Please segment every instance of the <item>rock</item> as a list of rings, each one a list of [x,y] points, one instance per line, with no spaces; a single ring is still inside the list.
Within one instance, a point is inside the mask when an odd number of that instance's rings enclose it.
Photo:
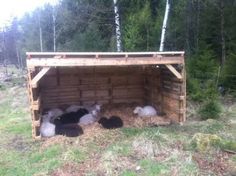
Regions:
[[[216,145],[220,145],[220,144],[222,140],[219,136],[212,134],[206,134],[200,133],[196,133],[193,137],[191,141],[191,144],[194,149],[200,152],[206,152],[210,150],[212,146]]]
[[[139,166],[138,166],[136,167],[136,171],[138,171],[142,168]]]

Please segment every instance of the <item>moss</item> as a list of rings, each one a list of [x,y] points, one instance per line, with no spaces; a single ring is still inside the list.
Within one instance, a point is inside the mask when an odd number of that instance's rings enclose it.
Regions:
[[[206,134],[200,133],[196,133],[193,137],[191,141],[191,144],[192,148],[200,152],[207,152],[212,147],[220,144],[222,140],[219,136],[212,134]]]

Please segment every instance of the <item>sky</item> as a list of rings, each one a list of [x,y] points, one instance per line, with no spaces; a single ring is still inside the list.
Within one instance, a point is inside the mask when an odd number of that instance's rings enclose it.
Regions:
[[[55,3],[59,0],[0,0],[0,27],[2,27],[7,24],[8,24],[9,20],[13,18],[14,17],[21,17],[23,16],[25,12],[29,12],[34,10],[34,9],[43,5],[46,3],[56,4]]]

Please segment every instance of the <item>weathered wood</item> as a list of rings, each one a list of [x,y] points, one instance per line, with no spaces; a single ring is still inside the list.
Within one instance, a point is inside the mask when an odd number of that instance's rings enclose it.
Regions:
[[[166,64],[166,66],[178,79],[182,79],[183,78],[181,74],[171,65],[170,64]]]
[[[40,71],[31,81],[31,86],[34,88],[36,88],[38,84],[38,81],[49,71],[50,67],[43,67],[41,71],[40,69]]]
[[[174,52],[165,52],[161,53],[155,52],[145,52],[143,53],[31,53],[27,60],[27,64],[29,69],[28,80],[28,91],[31,111],[32,123],[32,135],[35,139],[40,138],[39,129],[41,119],[40,119],[42,112],[51,108],[64,107],[71,104],[82,105],[91,105],[95,103],[109,104],[124,103],[133,103],[143,105],[152,105],[176,122],[183,122],[186,118],[186,81],[183,52],[178,53]],[[46,73],[42,74],[43,67],[53,66]],[[179,70],[170,64],[181,64],[183,67]],[[169,68],[164,65],[170,65]]]
[[[28,59],[34,58],[36,56],[45,56],[54,57],[63,56],[60,58],[64,58],[70,56],[88,56],[92,57],[113,56],[120,56],[127,57],[135,55],[142,55],[140,56],[147,55],[151,55],[152,57],[155,56],[155,57],[165,55],[182,55],[183,57],[184,51],[172,51],[170,52],[26,52],[26,54]]]
[[[118,58],[112,59],[114,58],[102,59],[93,59],[81,58],[77,59],[73,58],[65,59],[54,59],[40,58],[27,60],[27,65],[28,67],[37,66],[45,67],[47,66],[49,67],[56,66],[60,67],[65,66],[63,67],[70,66],[115,66],[120,65],[118,66],[137,65],[147,65],[166,64],[178,64],[182,63],[181,57],[175,57],[167,58],[160,60],[155,59],[147,57],[144,57],[140,58],[129,58],[131,59]]]

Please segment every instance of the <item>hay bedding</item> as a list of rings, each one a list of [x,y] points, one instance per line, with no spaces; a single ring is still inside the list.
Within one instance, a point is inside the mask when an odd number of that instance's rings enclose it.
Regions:
[[[164,125],[168,125],[172,122],[167,117],[163,116],[158,116],[141,118],[134,114],[133,113],[134,108],[138,105],[136,104],[116,104],[114,105],[106,105],[102,106],[102,108],[101,112],[99,116],[102,117],[110,118],[112,116],[117,116],[121,118],[123,122],[123,127],[137,127],[139,128],[144,127],[157,126]],[[82,135],[82,139],[87,140],[92,138],[96,139],[100,139],[101,137],[102,131],[105,129],[97,122],[90,125],[81,125],[83,131]],[[61,140],[56,139],[58,138],[52,138],[56,140],[49,140],[52,141],[48,143],[56,143]],[[117,130],[111,130],[115,133],[117,133]]]
[[[168,125],[170,124],[170,120],[164,116],[159,116],[151,117],[141,118],[133,114],[133,110],[138,105],[134,104],[118,104],[114,105],[106,105],[102,106],[102,111],[101,109],[100,117],[106,117],[108,118],[112,116],[117,116],[121,118],[123,122],[123,127],[139,127],[137,128],[152,126],[164,125]],[[101,138],[105,138],[109,137],[102,132],[104,132],[104,128],[97,122],[90,125],[81,126],[83,130],[83,135],[81,136],[81,140],[83,141],[87,141],[92,138],[92,140],[97,140],[102,142]],[[110,140],[116,139],[115,136],[120,136],[120,131],[118,130],[110,130],[108,134],[112,133],[113,139]]]
[[[108,118],[112,116],[117,116],[121,118],[125,127],[144,127],[151,126],[166,125],[170,124],[170,119],[164,116],[158,116],[141,118],[134,114],[133,113],[134,108],[135,110],[136,105],[134,104],[118,104],[114,105],[105,105],[102,107],[102,111],[100,115],[102,117],[106,117]]]
[[[133,115],[133,111],[136,106],[135,104],[118,104],[114,105],[106,105],[102,106],[102,109],[100,114],[99,115],[100,117],[104,117],[109,118],[112,116],[117,116],[121,118],[123,122],[123,127],[143,127],[154,126],[165,125],[169,125],[171,121],[167,118],[164,116],[158,116],[141,118],[134,114]],[[96,133],[98,138],[102,137],[99,134],[105,129],[97,122],[90,125],[81,125],[81,126],[83,130],[83,138],[88,139],[86,138],[91,138],[91,136],[95,137],[96,139]]]

